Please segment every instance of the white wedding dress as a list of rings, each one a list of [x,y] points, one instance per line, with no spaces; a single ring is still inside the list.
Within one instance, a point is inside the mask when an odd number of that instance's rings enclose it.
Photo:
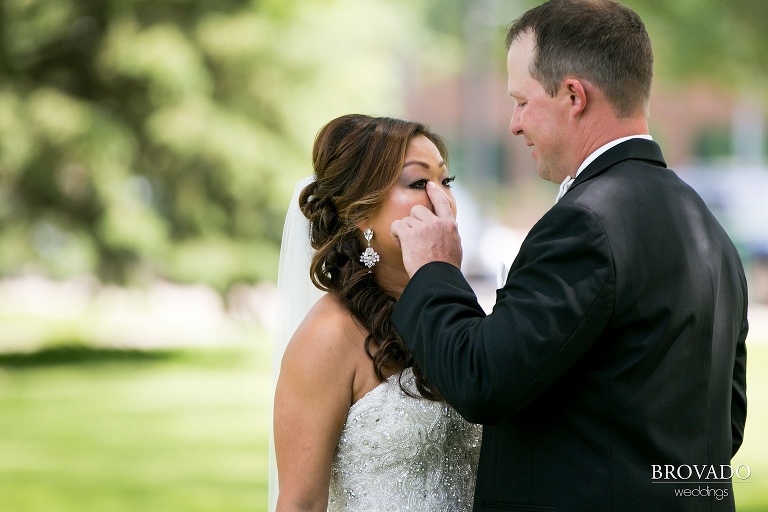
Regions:
[[[394,375],[367,394],[351,407],[333,459],[328,511],[333,512],[471,511],[481,440],[481,426],[468,423],[447,404],[408,396],[400,389],[399,375]],[[403,371],[403,383],[408,390],[415,392],[414,376],[409,368]]]

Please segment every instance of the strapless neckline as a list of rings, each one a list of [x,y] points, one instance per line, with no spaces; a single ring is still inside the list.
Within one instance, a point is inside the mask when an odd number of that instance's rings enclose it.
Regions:
[[[471,510],[480,444],[481,427],[467,423],[447,404],[410,396],[401,389],[400,383],[411,393],[417,394],[412,369],[406,369],[400,374],[393,375],[372,389],[351,406],[333,458],[328,511],[337,512],[417,511],[432,510],[465,512]]]

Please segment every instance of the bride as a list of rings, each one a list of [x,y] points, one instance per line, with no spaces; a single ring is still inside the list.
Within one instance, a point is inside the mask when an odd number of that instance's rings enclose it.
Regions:
[[[391,309],[408,281],[399,248],[388,232],[393,221],[408,216],[413,205],[431,206],[425,188],[428,181],[438,183],[453,203],[444,141],[422,124],[392,118],[346,115],[331,121],[318,133],[313,150],[314,177],[295,196],[286,220],[279,283],[281,325],[291,339],[284,348],[274,398],[274,445],[280,489],[270,497],[270,510],[389,511],[418,510],[471,511],[481,434],[480,427],[467,423],[441,398],[416,365],[390,322]],[[326,292],[317,299],[318,289]],[[277,359],[283,348],[276,348]]]

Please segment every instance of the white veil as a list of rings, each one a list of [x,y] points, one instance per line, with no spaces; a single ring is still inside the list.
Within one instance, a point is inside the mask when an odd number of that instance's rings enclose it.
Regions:
[[[308,311],[324,293],[316,288],[310,279],[309,268],[314,251],[310,244],[310,224],[299,209],[298,200],[301,191],[315,179],[309,176],[297,183],[287,212],[283,231],[279,264],[277,291],[278,301],[274,336],[273,357],[273,373],[272,396],[278,379],[282,357],[289,340]],[[276,507],[278,492],[277,468],[274,447],[273,430],[270,426],[269,453],[269,492],[268,511],[273,512]]]

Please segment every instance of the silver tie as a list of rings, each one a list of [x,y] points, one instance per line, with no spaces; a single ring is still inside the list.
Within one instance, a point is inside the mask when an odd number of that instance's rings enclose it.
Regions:
[[[559,201],[568,190],[574,180],[569,174],[563,181],[560,186],[559,192],[556,198],[555,203]]]

